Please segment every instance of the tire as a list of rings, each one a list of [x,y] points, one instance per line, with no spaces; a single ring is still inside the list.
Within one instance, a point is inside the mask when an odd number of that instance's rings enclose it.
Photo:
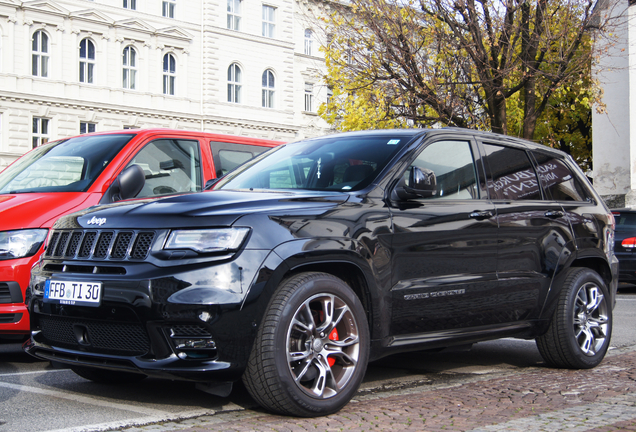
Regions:
[[[609,293],[605,283],[597,273],[587,268],[570,268],[565,275],[564,282],[558,298],[558,303],[547,332],[535,340],[542,358],[551,366],[564,368],[583,369],[592,368],[598,365],[603,359],[608,349],[612,331],[612,311]]]
[[[357,391],[366,371],[369,353],[369,331],[365,312],[358,297],[348,285],[337,277],[325,273],[311,272],[296,275],[282,282],[270,301],[250,355],[243,381],[249,393],[265,409],[281,414],[302,417],[322,416],[336,412],[346,405]]]
[[[97,383],[108,384],[115,384],[134,383],[146,378],[146,375],[129,372],[118,371],[79,366],[74,366],[70,369],[81,377]]]

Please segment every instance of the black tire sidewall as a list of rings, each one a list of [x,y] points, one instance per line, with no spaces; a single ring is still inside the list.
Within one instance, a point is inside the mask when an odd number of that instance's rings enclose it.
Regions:
[[[581,368],[591,368],[597,366],[603,359],[609,347],[613,325],[613,320],[611,307],[609,303],[610,299],[609,292],[604,282],[597,273],[587,269],[585,269],[576,274],[571,284],[563,294],[565,297],[565,307],[562,308],[561,312],[567,324],[565,329],[566,339],[573,357],[574,366]],[[608,333],[601,349],[594,356],[588,356],[582,352],[576,340],[573,323],[576,298],[577,294],[582,286],[590,281],[598,286],[604,298],[605,305],[608,311]]]
[[[357,390],[365,374],[369,352],[369,337],[368,326],[363,307],[354,292],[341,280],[331,276],[318,274],[312,276],[310,280],[298,286],[296,290],[291,294],[282,311],[279,324],[275,331],[275,338],[276,346],[280,347],[274,354],[282,389],[295,404],[310,416],[325,415],[336,412],[349,402]],[[323,293],[336,295],[346,302],[355,317],[358,328],[360,353],[356,370],[344,389],[334,396],[327,399],[314,398],[302,391],[295,382],[291,374],[287,360],[287,334],[291,321],[299,307],[310,297]]]

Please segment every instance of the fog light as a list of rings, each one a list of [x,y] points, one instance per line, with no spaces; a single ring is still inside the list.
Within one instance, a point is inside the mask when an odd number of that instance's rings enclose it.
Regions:
[[[215,343],[212,339],[208,338],[176,338],[172,340],[174,345],[177,350],[200,349],[216,349]]]

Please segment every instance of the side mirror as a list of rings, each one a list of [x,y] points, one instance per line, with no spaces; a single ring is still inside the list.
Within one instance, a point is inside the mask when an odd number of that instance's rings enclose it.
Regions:
[[[437,186],[435,174],[432,170],[415,166],[410,168],[408,176],[408,183],[404,177],[398,183],[394,189],[393,194],[393,198],[397,200],[406,200],[420,198],[428,198],[437,195]]]
[[[145,184],[145,174],[142,168],[138,165],[131,165],[120,173],[111,186],[109,196],[110,194],[110,202],[114,202],[131,198],[133,198],[141,191]]]

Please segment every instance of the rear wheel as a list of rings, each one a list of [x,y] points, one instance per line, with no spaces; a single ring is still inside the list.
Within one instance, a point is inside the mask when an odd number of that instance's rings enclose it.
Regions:
[[[308,417],[326,415],[336,412],[348,403],[357,390],[366,370],[369,348],[369,331],[364,309],[355,293],[340,279],[325,273],[312,272],[299,274],[283,282],[271,300],[260,328],[243,379],[246,387],[254,399],[266,409],[283,414]]]
[[[81,366],[74,366],[70,369],[81,377],[94,382],[106,384],[115,384],[132,383],[140,381],[146,377],[146,375],[128,372],[108,370]]]
[[[596,272],[586,268],[570,268],[565,276],[565,281],[559,296],[557,307],[552,319],[547,333],[536,339],[538,349],[546,362],[552,366],[568,368],[592,368],[600,363],[608,350],[612,329],[612,311],[610,305],[609,293],[604,282]]]

